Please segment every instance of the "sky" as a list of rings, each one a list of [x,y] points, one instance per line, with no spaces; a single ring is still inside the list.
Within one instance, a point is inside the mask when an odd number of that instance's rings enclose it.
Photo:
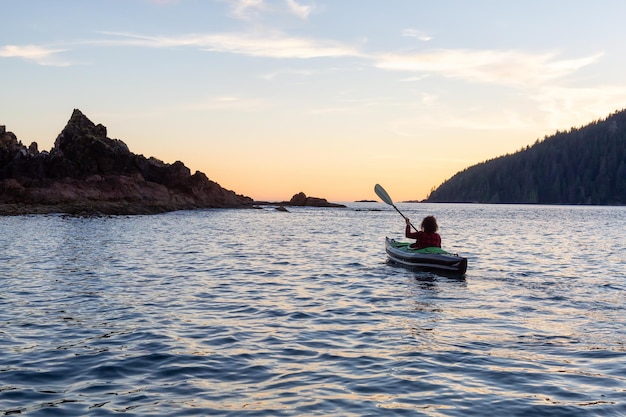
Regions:
[[[79,0],[0,0],[2,27],[0,38],[0,122],[26,145],[37,141],[40,150],[49,150],[76,107],[95,123],[106,125],[109,137],[124,141],[132,152],[171,163],[180,160],[195,173],[197,169],[224,187],[257,200],[284,201],[299,192],[337,202],[377,199],[372,187],[379,182],[395,201],[424,200],[431,190],[464,168],[520,149],[557,132],[587,124],[626,107],[626,1],[536,0],[514,1],[486,0]]]

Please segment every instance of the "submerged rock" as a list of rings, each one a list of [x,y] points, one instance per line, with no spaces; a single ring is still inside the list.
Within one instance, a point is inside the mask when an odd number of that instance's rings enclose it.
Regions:
[[[100,124],[95,125],[77,108],[56,140],[51,152],[39,152],[35,142],[27,149],[13,134],[0,125],[0,214],[52,213],[147,214],[186,209],[236,207],[251,207],[253,199],[223,188],[200,171],[193,173],[180,161],[171,164],[132,153],[122,140],[107,138],[107,128]]]

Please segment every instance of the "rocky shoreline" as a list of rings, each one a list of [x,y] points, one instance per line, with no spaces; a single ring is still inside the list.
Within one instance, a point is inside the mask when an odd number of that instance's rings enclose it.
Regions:
[[[200,171],[191,174],[190,170],[180,161],[168,164],[154,158],[132,153],[123,141],[107,137],[107,128],[100,124],[95,125],[80,110],[75,109],[65,128],[58,136],[50,152],[45,151],[39,152],[37,142],[25,147],[12,132],[7,132],[5,126],[0,126],[0,215],[16,215],[61,213],[75,215],[155,214],[171,211],[210,208],[248,208],[268,204],[295,206],[344,207],[319,198],[308,197],[303,193],[298,193],[288,202],[275,203],[257,202],[248,197],[223,188]]]

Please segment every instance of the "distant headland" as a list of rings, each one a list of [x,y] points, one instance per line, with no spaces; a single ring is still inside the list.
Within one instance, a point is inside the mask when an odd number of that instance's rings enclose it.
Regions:
[[[559,132],[517,152],[496,158],[467,168],[457,173],[431,192],[425,202],[456,202],[541,204],[626,205],[626,109],[610,114],[606,119],[593,122],[579,128],[572,128],[567,132]]]
[[[146,157],[132,153],[122,140],[107,138],[107,130],[105,126],[91,122],[80,110],[75,109],[65,127],[56,139],[51,151],[39,151],[36,141],[26,148],[13,133],[0,126],[0,215],[59,213],[81,215],[104,214],[153,214],[171,211],[207,208],[250,208],[260,204],[278,204],[296,206],[340,207],[321,198],[308,197],[303,193],[296,194],[290,201],[278,203],[256,202],[251,198],[223,188],[200,171],[192,173],[180,160],[170,165],[152,157]]]

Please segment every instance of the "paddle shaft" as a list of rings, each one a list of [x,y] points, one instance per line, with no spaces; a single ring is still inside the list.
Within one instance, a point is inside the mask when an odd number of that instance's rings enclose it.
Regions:
[[[378,184],[376,184],[374,189],[376,194],[380,197],[382,201],[391,206],[406,220],[409,219],[394,205],[393,201],[389,195],[383,187]],[[409,221],[409,225],[416,231],[418,231],[416,227]]]
[[[406,220],[408,220],[408,218],[394,205],[396,204],[391,204],[392,207]],[[416,231],[418,231],[418,230],[409,220],[409,225]]]

